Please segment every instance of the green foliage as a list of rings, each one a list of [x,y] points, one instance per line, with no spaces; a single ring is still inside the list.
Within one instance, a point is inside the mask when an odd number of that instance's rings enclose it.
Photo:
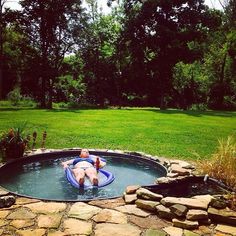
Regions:
[[[66,75],[64,76],[58,77],[58,82],[54,85],[57,92],[58,99],[59,97],[66,102],[79,103],[81,103],[83,100],[84,96],[86,92],[86,87],[81,78],[74,78],[70,75]]]
[[[20,88],[19,87],[15,87],[12,91],[8,93],[7,97],[9,101],[10,101],[13,106],[17,106],[19,104],[22,97],[20,90]]]
[[[81,1],[73,0],[55,2],[50,0],[43,1],[35,0],[25,0],[20,2],[22,9],[18,11],[5,10],[3,16],[3,61],[3,94],[5,98],[9,91],[13,90],[16,84],[20,84],[21,94],[25,96],[30,96],[43,107],[50,108],[53,101],[60,107],[81,107],[81,104],[106,106],[108,104],[115,105],[171,107],[185,109],[206,109],[204,108],[234,110],[236,101],[236,63],[235,0],[229,0],[223,11],[209,9],[202,0],[190,1],[186,0],[174,1],[133,0],[115,1],[119,4],[112,4],[112,0],[106,1],[113,7],[111,14],[103,14],[98,7],[98,0],[87,0],[86,11],[82,9]],[[26,106],[33,106],[34,102],[24,100],[20,102]]]

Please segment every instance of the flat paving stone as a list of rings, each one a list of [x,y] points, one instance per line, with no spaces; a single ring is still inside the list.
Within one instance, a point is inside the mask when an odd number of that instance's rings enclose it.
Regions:
[[[171,226],[163,228],[163,232],[164,231],[171,236],[182,236],[183,234],[183,229],[182,229],[176,227]]]
[[[61,212],[65,210],[67,206],[65,203],[47,202],[43,202],[39,201],[41,202],[31,203],[24,206],[30,209],[35,213],[47,214],[50,213],[57,213]]]
[[[23,207],[22,207],[11,213],[7,216],[7,219],[17,220],[18,218],[19,220],[34,219],[36,216],[36,214],[32,213],[30,210]]]
[[[92,232],[92,223],[83,221],[82,220],[74,219],[66,219],[64,222],[64,227],[65,231],[64,231],[66,235],[76,234],[77,235],[90,235]]]
[[[21,197],[20,197],[16,199],[16,203],[14,204],[19,205],[23,205],[33,203],[40,202],[40,200],[27,198]]]
[[[120,206],[124,206],[125,204],[124,199],[122,198],[118,198],[114,199],[102,200],[97,200],[91,201],[87,204],[103,208],[113,209]]]
[[[224,233],[230,234],[234,236],[236,235],[236,227],[226,225],[218,224],[215,229],[216,230],[221,232]]]
[[[78,218],[79,219],[88,220],[101,211],[103,209],[93,206],[92,206],[82,202],[77,202],[72,205],[70,211],[68,213],[68,217]]]
[[[147,216],[151,215],[151,213],[138,208],[137,207],[136,205],[127,205],[123,206],[117,207],[115,209],[123,213],[131,214],[134,215],[143,217],[147,217]]]
[[[34,225],[34,221],[32,220],[12,220],[10,224],[10,226],[12,226],[18,229],[20,229],[32,226]]]
[[[8,222],[6,220],[0,219],[0,227],[2,227],[8,224]]]
[[[48,236],[65,236],[66,234],[64,232],[58,231],[49,231],[47,235]]]
[[[151,216],[145,218],[132,215],[131,214],[128,218],[128,221],[131,223],[136,225],[141,228],[146,229],[160,229],[167,226],[171,225],[171,223],[159,218],[155,215],[151,215]]]
[[[44,236],[46,232],[46,230],[44,229],[39,229],[31,230],[33,229],[29,229],[27,230],[17,230],[16,233],[20,236]]]
[[[144,234],[144,236],[167,236],[167,233],[161,230],[152,229],[148,229]]]
[[[207,236],[209,235],[210,236],[214,235],[215,236],[214,233],[214,229],[212,228],[206,227],[208,226],[200,225],[198,229],[191,231],[194,232],[200,235]]]
[[[98,236],[136,236],[140,236],[141,232],[139,229],[139,228],[129,224],[117,224],[104,223],[100,224],[97,224],[95,228],[95,235]]]
[[[127,216],[125,214],[115,210],[109,209],[103,209],[103,210],[99,212],[96,216],[93,217],[93,220],[97,223],[110,223],[123,224],[127,223]]]
[[[184,234],[182,235],[187,236],[199,236],[199,234],[193,232],[185,229],[184,232]]]
[[[6,218],[6,216],[12,211],[6,210],[0,210],[0,219],[2,219]]]
[[[42,215],[38,216],[38,227],[41,228],[55,228],[55,229],[59,228],[60,223],[62,218],[62,214],[50,214],[52,215],[46,214],[48,215]]]

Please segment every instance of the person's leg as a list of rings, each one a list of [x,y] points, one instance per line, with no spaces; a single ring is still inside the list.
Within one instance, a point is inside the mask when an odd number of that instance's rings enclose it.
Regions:
[[[78,185],[83,185],[84,183],[85,171],[84,170],[80,168],[75,168],[77,169],[73,169],[73,170],[75,177],[76,181],[80,184]]]
[[[85,171],[86,174],[90,180],[92,184],[96,186],[98,185],[98,181],[97,172],[95,168],[93,167],[89,168],[88,167]]]

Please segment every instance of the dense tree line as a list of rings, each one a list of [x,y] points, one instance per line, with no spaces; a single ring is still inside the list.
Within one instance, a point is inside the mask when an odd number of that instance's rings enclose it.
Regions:
[[[57,1],[49,0],[20,0],[22,10],[14,11],[4,8],[5,1],[1,1],[0,61],[0,98],[5,99],[11,90],[17,89],[25,96],[33,98],[43,107],[51,108],[53,102],[69,103],[73,106],[83,104],[127,106],[156,106],[162,109],[173,107],[184,109],[194,108],[207,109],[236,109],[236,0],[228,0],[221,11],[211,9],[204,4],[204,0],[108,0],[107,4],[113,9],[110,14],[103,14],[98,7],[97,0],[87,0],[86,9],[80,0]]]

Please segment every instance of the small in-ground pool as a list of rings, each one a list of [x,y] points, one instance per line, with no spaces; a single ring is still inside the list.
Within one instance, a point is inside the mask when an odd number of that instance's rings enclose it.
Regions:
[[[9,191],[19,195],[42,199],[61,201],[76,201],[80,200],[84,201],[94,199],[114,198],[122,195],[127,185],[150,185],[154,183],[155,179],[166,175],[166,169],[155,161],[145,159],[131,155],[102,152],[91,152],[91,154],[99,155],[107,160],[107,165],[103,168],[115,174],[115,180],[109,185],[102,188],[96,188],[84,190],[82,189],[77,189],[70,185],[70,184],[65,177],[64,171],[61,165],[61,162],[73,158],[78,155],[78,151],[66,151],[62,152],[40,154],[15,160],[6,164],[0,168],[0,186],[1,186]]]

